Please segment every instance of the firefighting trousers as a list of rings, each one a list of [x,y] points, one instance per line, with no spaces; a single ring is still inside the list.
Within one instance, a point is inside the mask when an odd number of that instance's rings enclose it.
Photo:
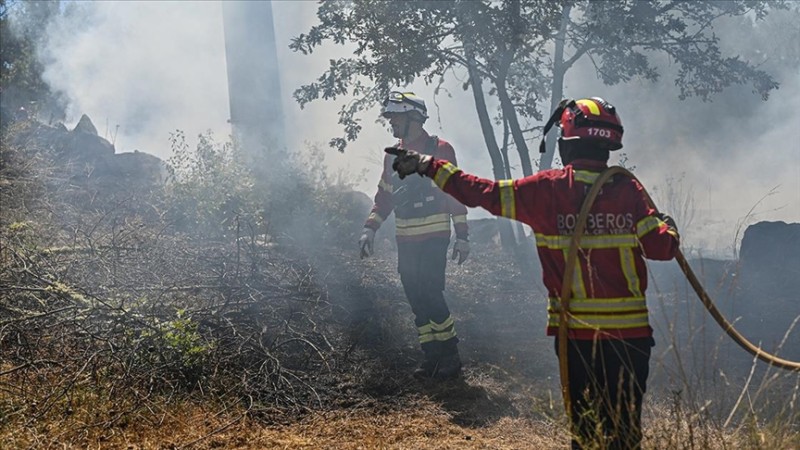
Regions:
[[[414,315],[421,346],[428,360],[457,353],[457,339],[453,320],[443,294],[445,283],[445,273],[449,240],[440,238],[417,242],[408,242],[398,243],[398,270],[405,293]]]
[[[618,449],[639,449],[642,437],[641,420],[642,401],[646,389],[653,338],[637,338],[633,339],[585,340],[569,340],[568,349],[569,387],[571,402],[571,416],[573,436],[571,449],[595,448]],[[554,346],[558,353],[558,338]]]

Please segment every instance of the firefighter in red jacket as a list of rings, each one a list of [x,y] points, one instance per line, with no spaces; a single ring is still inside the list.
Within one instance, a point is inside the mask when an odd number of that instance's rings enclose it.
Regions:
[[[641,440],[641,405],[648,375],[651,348],[654,344],[645,297],[647,274],[644,259],[672,260],[680,243],[674,220],[650,207],[639,183],[629,177],[615,176],[602,188],[589,215],[574,272],[568,339],[568,371],[573,437],[572,448],[581,448],[598,445],[602,448],[639,448]],[[543,271],[543,280],[549,296],[547,335],[558,336],[561,285],[567,253],[581,205],[593,182],[606,167],[610,151],[621,149],[623,129],[614,107],[599,97],[562,101],[545,128],[545,134],[556,121],[562,131],[558,149],[565,168],[546,170],[521,179],[493,181],[465,173],[448,160],[410,152],[404,154],[388,148],[387,153],[399,154],[392,166],[402,178],[415,172],[433,179],[440,188],[467,206],[484,208],[493,214],[517,220],[533,227]]]
[[[465,207],[436,187],[430,180],[417,177],[401,179],[391,168],[393,157],[385,154],[383,171],[370,215],[367,219],[359,242],[362,258],[372,254],[375,233],[387,217],[394,211],[398,254],[398,270],[405,293],[414,314],[420,344],[424,354],[424,361],[414,372],[414,377],[430,379],[449,379],[459,376],[462,366],[457,347],[458,340],[453,319],[443,295],[447,254],[451,233],[451,219],[456,235],[452,257],[462,264],[469,254],[468,232]],[[399,147],[441,159],[455,161],[454,148],[445,140],[429,135],[422,127],[428,116],[424,100],[411,92],[391,92],[384,103],[382,115],[389,120],[394,137],[399,139]]]

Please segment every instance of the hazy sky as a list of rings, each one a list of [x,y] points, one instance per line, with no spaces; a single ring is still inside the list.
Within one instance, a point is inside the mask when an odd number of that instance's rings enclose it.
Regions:
[[[628,162],[658,201],[667,179],[681,180],[680,188],[694,193],[696,211],[691,230],[683,230],[688,242],[705,249],[705,254],[726,256],[732,252],[737,226],[760,220],[800,221],[800,107],[800,71],[796,65],[774,74],[782,86],[766,103],[751,95],[748,87],[729,89],[711,105],[695,100],[681,102],[668,74],[657,84],[638,82],[612,87],[603,86],[588,66],[574,68],[568,76],[566,90],[571,97],[602,96],[616,105],[626,128],[624,143]],[[70,101],[67,123],[72,126],[84,112],[92,118],[100,134],[115,142],[118,152],[137,149],[165,158],[169,156],[168,132],[182,128],[189,137],[211,129],[222,141],[230,132],[221,7],[217,2],[108,2],[79,3],[80,10],[86,12],[51,26],[51,45],[43,54],[48,61],[47,78],[54,87],[65,92]],[[326,144],[330,137],[341,135],[336,113],[345,101],[311,103],[302,111],[290,96],[297,86],[314,80],[326,67],[330,58],[347,55],[349,48],[329,46],[309,56],[292,53],[287,47],[291,37],[308,30],[315,20],[316,2],[305,1],[273,2],[289,147],[305,148],[307,142]],[[490,177],[491,169],[470,95],[454,82],[449,88],[452,98],[441,94],[434,105],[432,90],[420,84],[409,87],[427,98],[432,113],[426,129],[452,142],[459,156],[459,165],[467,171]],[[379,175],[382,148],[393,141],[389,133],[366,116],[361,137],[342,155],[332,149],[326,153],[326,161],[333,170],[367,170],[367,179],[358,187],[372,196]],[[800,46],[800,39],[789,39],[780,45]],[[750,45],[745,37],[729,46]],[[744,218],[756,204],[755,217]],[[771,49],[762,49],[769,61]]]

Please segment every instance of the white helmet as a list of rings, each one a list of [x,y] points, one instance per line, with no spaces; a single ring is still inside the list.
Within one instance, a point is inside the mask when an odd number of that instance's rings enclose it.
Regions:
[[[418,113],[421,117],[420,121],[424,122],[428,118],[426,105],[424,99],[415,95],[413,92],[402,92],[394,91],[389,93],[383,104],[382,116],[388,118],[390,114],[413,112]]]

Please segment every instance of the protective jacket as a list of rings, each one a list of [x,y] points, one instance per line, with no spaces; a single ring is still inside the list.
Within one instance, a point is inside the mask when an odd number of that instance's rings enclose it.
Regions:
[[[639,338],[652,336],[645,296],[647,285],[647,272],[644,259],[665,260],[673,258],[678,247],[678,234],[658,217],[655,210],[649,207],[640,184],[632,178],[617,176],[611,178],[600,192],[589,215],[576,264],[570,306],[569,337],[575,339]],[[582,203],[592,184],[607,165],[601,161],[577,160],[562,169],[546,170],[521,179],[493,181],[466,174],[449,161],[434,159],[425,173],[443,190],[468,207],[480,206],[495,215],[517,220],[531,226],[535,233],[537,249],[543,270],[543,279],[549,298],[547,334],[556,336],[559,324],[559,299],[567,254]]]
[[[374,204],[365,226],[376,231],[393,210],[395,212],[396,238],[398,242],[416,242],[434,238],[442,238],[449,239],[451,232],[451,219],[458,239],[468,239],[468,229],[466,220],[467,208],[437,188],[430,179],[414,175],[401,181],[392,168],[393,156],[387,154],[384,159],[383,171],[378,186],[378,190],[374,198]],[[453,148],[447,141],[424,133],[410,142],[400,141],[399,147],[451,161],[455,161],[455,153]]]

